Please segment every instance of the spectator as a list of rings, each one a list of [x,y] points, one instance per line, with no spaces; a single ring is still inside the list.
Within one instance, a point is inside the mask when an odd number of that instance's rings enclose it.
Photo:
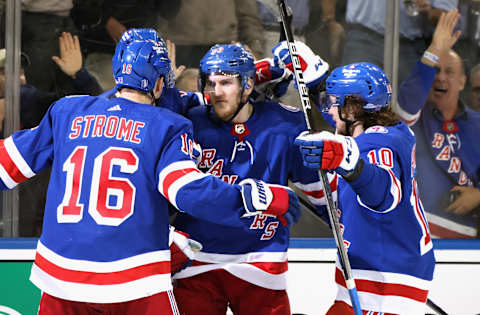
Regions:
[[[60,95],[64,95],[73,89],[73,81],[51,60],[51,56],[59,55],[59,51],[57,42],[62,33],[65,32],[76,34],[77,30],[70,16],[70,12],[73,6],[72,0],[22,0],[22,51],[29,56],[30,60],[32,66],[25,69],[25,75],[28,82],[37,89],[44,92],[54,92]]]
[[[233,41],[238,41],[249,46],[257,58],[263,58],[264,54],[264,43],[263,29],[258,14],[258,10],[255,0],[225,0],[221,1],[213,0],[183,0],[177,16],[169,21],[166,25],[160,25],[161,32],[168,35],[169,39],[176,43],[177,49],[177,63],[189,67],[198,67],[198,62],[213,44],[218,43],[230,43]]]
[[[50,173],[49,169],[38,173],[36,176],[24,182],[19,185],[19,208],[20,214],[19,221],[19,235],[23,237],[37,237],[41,234],[43,215],[43,211]],[[73,90],[67,91],[70,94],[100,94],[101,90],[97,82],[82,66],[82,56],[77,35],[73,37],[70,33],[63,33],[58,39],[58,43],[60,56],[53,56],[52,59],[72,82]],[[52,103],[56,100],[65,95],[60,95],[56,92],[47,92],[39,90],[35,87],[29,84],[25,78],[23,70],[33,66],[29,64],[28,57],[22,53],[22,64],[20,82],[20,121],[22,130],[32,128],[38,125]],[[4,69],[5,61],[5,48],[0,51],[0,82],[4,83],[5,77]],[[4,84],[0,84],[1,96],[5,88]],[[4,99],[0,98],[1,106],[4,104]]]
[[[104,91],[112,89],[115,84],[111,75],[112,61],[115,45],[119,40],[127,28],[152,26],[153,25],[158,26],[160,18],[168,20],[177,14],[181,1],[149,0],[106,0],[102,1],[90,0],[74,0],[74,6],[72,10],[72,16],[76,24],[81,31],[80,38],[84,51],[86,55],[85,66],[99,82]]]
[[[480,203],[480,146],[477,145],[480,132],[480,114],[468,108],[459,97],[460,92],[464,87],[466,80],[462,59],[451,48],[459,37],[460,31],[452,33],[459,17],[458,11],[454,10],[441,17],[430,45],[416,65],[412,74],[400,87],[397,111],[402,118],[410,123],[417,139],[416,160],[418,175],[419,190],[433,236],[445,238],[473,238],[478,236],[478,207]]]
[[[276,0],[256,0],[257,2],[259,17],[262,23],[264,31],[264,47],[263,51],[267,52],[279,42],[284,31],[279,22],[280,17],[278,4]],[[287,0],[286,4],[291,8],[292,14],[290,23],[292,31],[296,40],[305,41],[305,30],[309,21],[310,11],[309,0]]]
[[[313,51],[317,52],[327,60],[330,65],[334,68],[340,65],[340,61],[343,44],[345,37],[345,33],[344,29],[345,21],[346,0],[339,0],[335,1],[327,0],[310,0],[310,18],[306,30],[306,42]],[[325,39],[328,39],[327,45]]]
[[[199,69],[197,68],[186,68],[176,80],[176,84],[177,88],[181,90],[190,92],[194,92],[198,91],[198,85]]]
[[[476,64],[470,71],[470,90],[471,102],[470,106],[473,110],[478,111],[480,111],[480,64]]]
[[[346,12],[347,32],[343,51],[342,64],[365,61],[375,64],[383,68],[383,62],[386,0],[347,0]],[[418,59],[426,48],[425,39],[429,38],[441,12],[456,9],[458,0],[415,0],[419,14],[415,16],[410,16],[406,14],[404,1],[400,1],[400,19],[399,23],[400,33],[399,66],[399,81],[405,79]],[[324,19],[332,19],[336,14],[330,10],[335,10],[335,4],[325,5],[330,11],[323,10]],[[328,2],[337,0],[322,0]]]

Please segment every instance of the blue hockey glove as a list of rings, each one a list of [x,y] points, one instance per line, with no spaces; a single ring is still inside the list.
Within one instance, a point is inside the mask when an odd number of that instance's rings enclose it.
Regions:
[[[309,133],[308,131],[304,131],[296,138],[295,143],[296,145],[300,146],[300,151],[302,155],[303,163],[305,166],[316,169],[329,170],[334,170],[338,174],[343,176],[352,172],[355,168],[359,160],[359,150],[355,140],[351,137],[336,135],[326,131],[318,133]]]
[[[243,216],[245,217],[260,214],[270,215],[278,218],[282,225],[290,227],[293,223],[297,223],[301,215],[300,204],[297,196],[290,188],[279,185],[268,184],[260,180],[246,179],[239,183],[242,187],[242,196],[246,212]]]
[[[189,234],[184,232],[178,231],[171,226],[170,228],[169,241],[170,250],[171,258],[171,273],[172,275],[191,265],[194,259],[195,253],[201,250],[202,246],[200,243],[189,238]]]
[[[305,44],[299,41],[295,41],[298,56],[305,83],[309,89],[319,84],[322,80],[326,78],[329,68],[329,64],[320,58],[320,56],[314,54],[312,50]],[[282,41],[273,48],[272,52],[274,56],[274,66],[282,68],[286,68],[292,73],[294,73],[291,57],[288,49],[288,45],[286,41]],[[295,86],[297,89],[297,85],[295,81]]]

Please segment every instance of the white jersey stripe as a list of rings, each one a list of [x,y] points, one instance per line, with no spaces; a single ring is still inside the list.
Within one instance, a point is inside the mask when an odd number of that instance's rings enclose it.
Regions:
[[[170,274],[161,274],[148,277],[125,283],[112,285],[97,285],[76,283],[59,280],[51,276],[33,264],[30,279],[39,289],[53,296],[64,299],[82,302],[103,303],[112,303],[128,301],[141,298],[169,290],[173,289],[171,283]]]
[[[109,262],[98,262],[92,261],[71,259],[58,255],[46,247],[39,241],[37,247],[37,252],[50,262],[62,268],[77,271],[81,271],[99,273],[117,272],[153,263],[168,261],[170,261],[170,249],[162,250],[141,254],[123,259]]]
[[[477,233],[476,229],[459,223],[454,222],[442,217],[436,215],[431,213],[432,212],[426,212],[427,219],[429,223],[435,224],[449,230],[454,231],[458,233],[464,234],[472,237],[476,237]]]
[[[195,260],[207,263],[238,263],[261,262],[283,262],[287,261],[288,257],[287,252],[255,252],[244,254],[218,254],[201,252],[197,252],[195,256]]]
[[[15,164],[19,170],[25,177],[30,178],[36,175],[24,159],[18,150],[11,136],[7,138],[6,138],[4,142],[4,146],[10,157]]]
[[[223,269],[241,279],[253,284],[266,288],[274,290],[286,290],[286,272],[278,274],[271,274],[253,265],[246,263],[238,264],[224,263],[222,264],[212,264],[190,267],[186,268],[173,276],[174,279],[178,279],[190,277],[213,270],[219,269]]]

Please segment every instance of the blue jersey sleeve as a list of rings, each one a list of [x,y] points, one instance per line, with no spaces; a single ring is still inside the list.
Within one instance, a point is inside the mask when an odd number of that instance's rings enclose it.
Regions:
[[[433,83],[437,71],[436,68],[425,64],[418,60],[414,68],[414,69],[407,79],[403,81],[399,87],[398,100],[398,105],[395,109],[402,119],[408,124],[414,123],[418,118],[420,109],[422,110],[427,100],[428,95]]]
[[[158,183],[158,189],[172,205],[180,211],[185,212],[193,216],[219,224],[237,227],[248,228],[249,221],[240,218],[244,211],[243,203],[241,195],[241,187],[237,185],[231,185],[211,175],[203,173],[197,168],[195,163],[191,157],[191,147],[193,143],[191,124],[189,123],[185,127],[178,130],[171,135],[170,140],[164,148],[157,165]]]
[[[50,166],[53,159],[53,133],[52,126],[54,105],[47,112],[38,127],[19,131],[7,138],[0,140],[0,165],[1,189],[9,189],[13,188],[20,183],[32,177],[37,173]]]

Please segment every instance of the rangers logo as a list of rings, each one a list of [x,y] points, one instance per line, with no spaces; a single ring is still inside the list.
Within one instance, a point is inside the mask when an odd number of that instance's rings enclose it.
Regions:
[[[211,53],[214,54],[222,53],[224,49],[224,47],[214,47],[213,49],[212,47]]]
[[[245,129],[245,126],[242,124],[236,124],[235,127],[235,131],[237,134],[241,134],[244,133]]]

